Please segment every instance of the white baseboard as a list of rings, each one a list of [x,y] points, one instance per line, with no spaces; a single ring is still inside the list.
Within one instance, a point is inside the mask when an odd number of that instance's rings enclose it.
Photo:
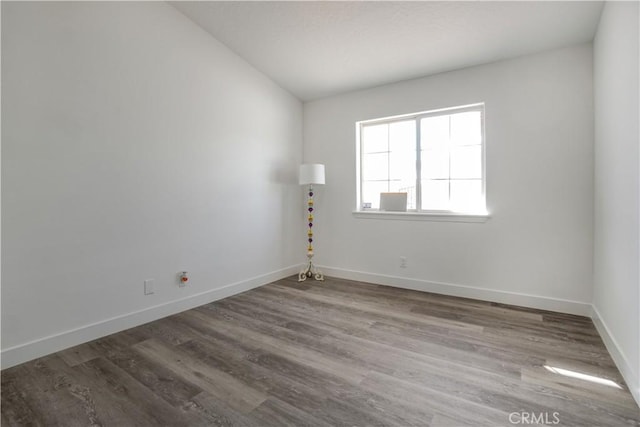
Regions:
[[[1,355],[1,365],[3,369],[13,366],[102,337],[172,315],[193,308],[261,286],[298,273],[301,265],[296,265],[230,284],[222,287],[158,305],[83,326],[2,350]]]
[[[590,317],[591,313],[591,303],[580,302],[519,293],[462,285],[430,281],[349,270],[345,269],[320,266],[324,274],[328,276],[396,287],[401,288],[467,298],[501,303],[584,316]]]
[[[640,406],[640,372],[634,372],[632,365],[621,349],[613,335],[601,316],[594,304],[592,308],[591,318],[607,349],[624,379],[628,387],[638,406]]]

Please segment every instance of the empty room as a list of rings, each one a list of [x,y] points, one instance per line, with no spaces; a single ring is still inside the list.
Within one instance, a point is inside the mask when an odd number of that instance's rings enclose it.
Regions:
[[[636,1],[214,1],[40,2],[1,1],[1,426],[523,426],[640,426],[640,3]]]

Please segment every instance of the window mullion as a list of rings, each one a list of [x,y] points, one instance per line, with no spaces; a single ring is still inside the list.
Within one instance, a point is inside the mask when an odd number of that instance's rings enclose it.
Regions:
[[[364,160],[364,125],[360,123],[359,130],[360,143],[359,148],[359,196],[359,200],[357,200],[358,207],[356,208],[359,210],[363,208],[364,188],[364,184],[363,186],[364,180],[363,168]]]
[[[450,114],[448,118],[449,128],[449,136],[447,145],[448,157],[448,200],[448,208],[451,209],[451,168],[452,146],[451,136],[452,132],[451,125],[452,119]]]
[[[416,210],[421,212],[422,208],[422,202],[421,179],[421,132],[420,119],[416,118],[416,157]]]
[[[391,177],[391,157],[390,136],[390,130],[391,124],[387,124],[387,192],[391,191],[390,187]]]

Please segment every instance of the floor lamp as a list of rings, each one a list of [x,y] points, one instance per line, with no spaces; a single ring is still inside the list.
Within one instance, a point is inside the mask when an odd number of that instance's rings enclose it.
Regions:
[[[325,184],[325,169],[323,164],[303,164],[300,166],[299,181],[299,185],[308,185],[307,212],[308,229],[307,232],[308,241],[307,252],[308,263],[304,269],[299,273],[298,281],[301,282],[313,278],[319,281],[324,281],[324,276],[313,264],[312,259],[314,255],[313,248],[313,224],[314,214],[313,185],[320,185]]]

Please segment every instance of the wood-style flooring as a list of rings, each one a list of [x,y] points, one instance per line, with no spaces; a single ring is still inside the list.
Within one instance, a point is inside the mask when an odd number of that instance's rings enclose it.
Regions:
[[[569,426],[640,426],[640,412],[589,318],[334,279],[300,283],[290,278],[185,312],[97,340],[2,371],[1,426],[331,426],[506,426],[538,424]]]

